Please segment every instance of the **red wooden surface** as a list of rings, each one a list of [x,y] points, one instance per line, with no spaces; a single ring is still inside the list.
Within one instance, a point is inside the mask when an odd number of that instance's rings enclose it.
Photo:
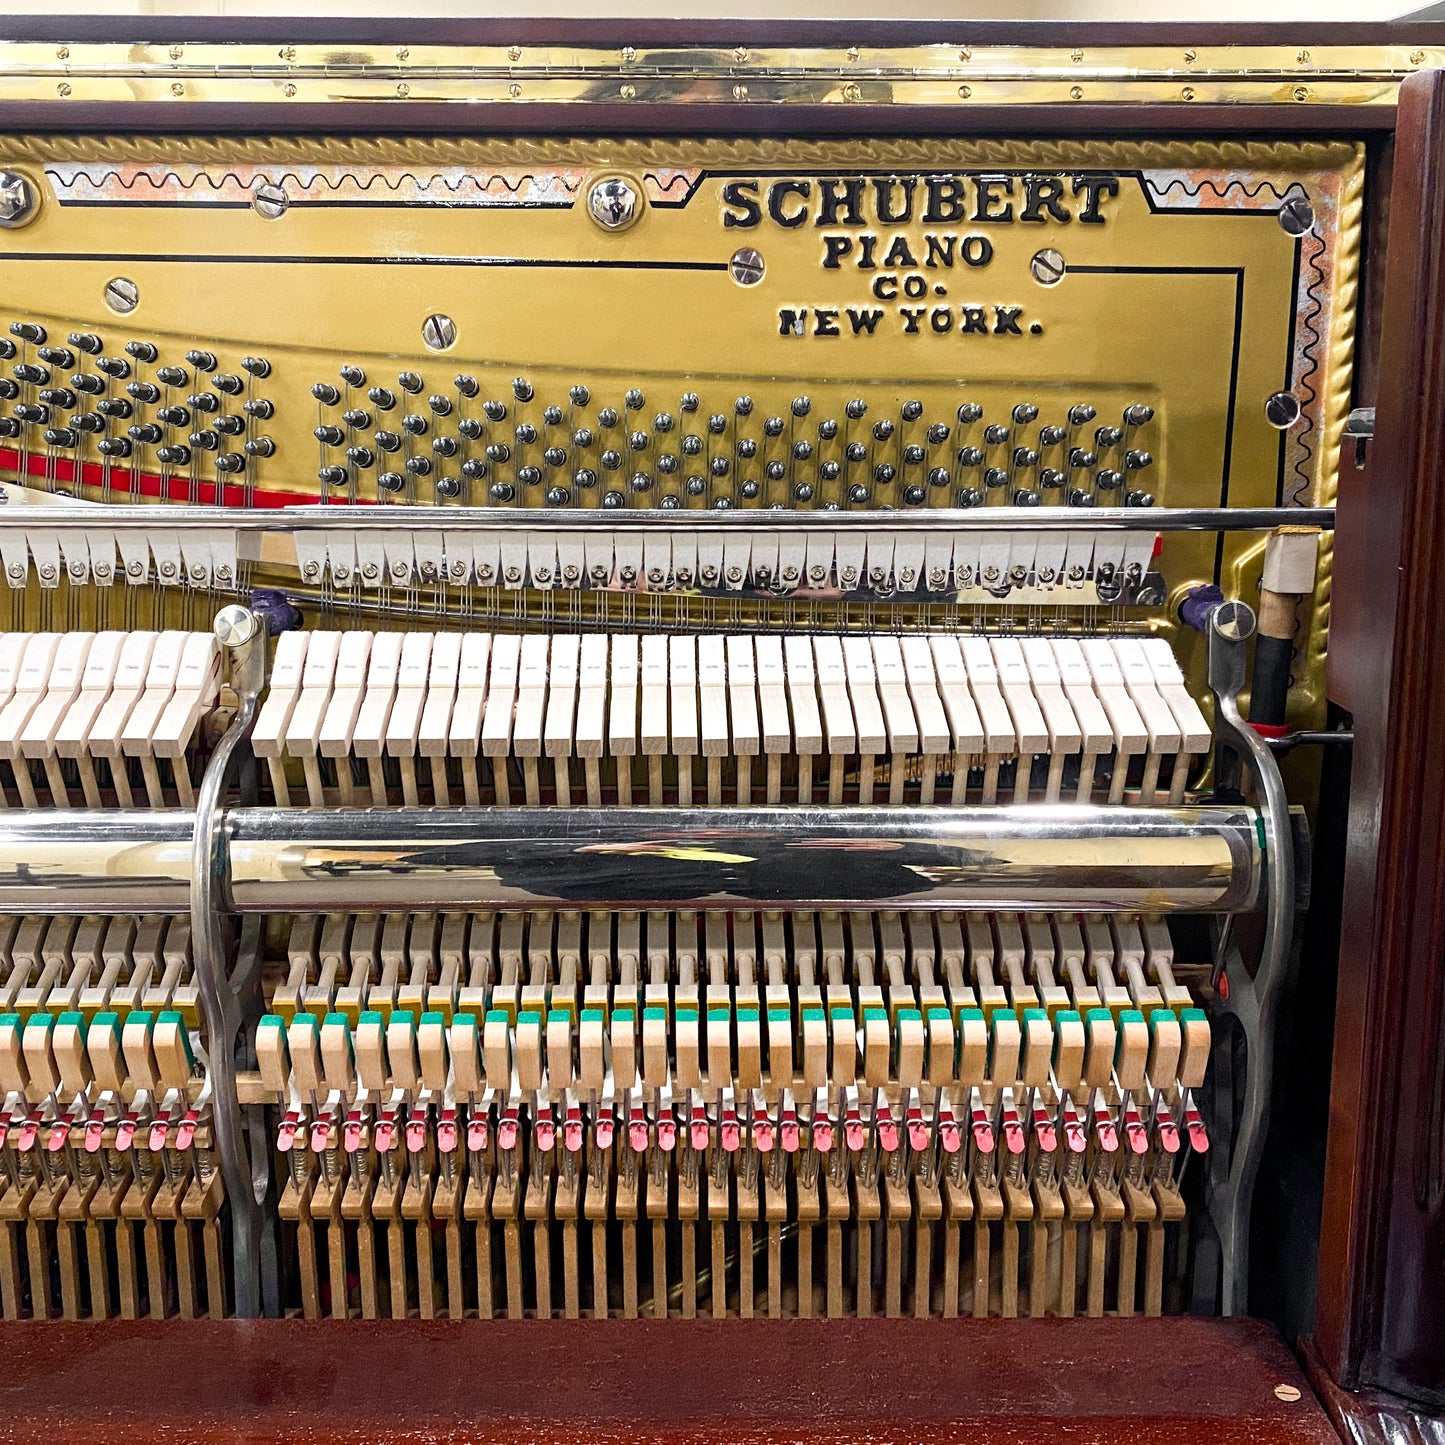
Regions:
[[[0,1441],[277,1441],[580,1442],[842,1442],[1048,1442],[1052,1445],[1233,1445],[1238,1442],[1338,1445],[1337,1438],[1280,1338],[1258,1322],[1181,1318],[1149,1321],[930,1321],[336,1322],[25,1324],[0,1326]],[[1294,1403],[1275,1396],[1281,1383],[1303,1392]]]

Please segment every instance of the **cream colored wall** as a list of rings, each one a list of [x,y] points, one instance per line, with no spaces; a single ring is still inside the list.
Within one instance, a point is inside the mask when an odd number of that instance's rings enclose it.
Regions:
[[[454,0],[361,0],[308,0],[304,5],[284,0],[0,0],[0,14],[40,14],[91,13],[186,15],[238,15],[451,16],[540,15],[665,17],[683,12],[691,18],[837,17],[865,18],[885,14],[890,18],[964,17],[1058,19],[1363,20],[1385,18],[1416,8],[1403,0],[1175,0],[1175,4],[1151,0],[724,0],[690,0],[553,0],[549,3],[496,5]]]

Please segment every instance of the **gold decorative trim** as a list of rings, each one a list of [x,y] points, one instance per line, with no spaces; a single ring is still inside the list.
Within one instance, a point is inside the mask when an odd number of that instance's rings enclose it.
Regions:
[[[0,101],[50,102],[263,103],[326,105],[362,102],[476,104],[897,105],[967,106],[1065,104],[1263,104],[1394,105],[1400,81],[1415,71],[1445,65],[1445,47],[1244,45],[1057,48],[1005,46],[824,47],[798,48],[503,46],[350,47],[177,42],[170,45],[0,43]]]

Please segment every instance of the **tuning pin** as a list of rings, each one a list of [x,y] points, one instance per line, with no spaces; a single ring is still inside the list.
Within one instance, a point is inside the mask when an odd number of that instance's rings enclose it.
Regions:
[[[1150,492],[1135,490],[1127,493],[1125,500],[1125,505],[1130,507],[1147,508],[1154,506],[1155,498]]]
[[[403,417],[402,424],[403,430],[412,435],[417,436],[423,435],[428,431],[429,423],[426,417],[418,414],[409,414]]]
[[[1095,436],[1096,446],[1101,450],[1117,445],[1122,440],[1123,432],[1121,428],[1112,426],[1104,426],[1096,429]]]
[[[213,393],[204,392],[191,395],[188,399],[190,405],[197,411],[208,414],[215,414],[219,409],[219,400]]]
[[[1046,489],[1052,489],[1064,487],[1066,480],[1066,474],[1056,469],[1046,468],[1040,472],[1039,479],[1040,485]]]
[[[247,455],[255,457],[265,457],[273,455],[275,451],[274,441],[268,436],[260,436],[249,439],[245,444],[244,449]]]
[[[514,489],[510,484],[503,482],[494,482],[489,489],[489,494],[492,500],[505,503],[513,500],[515,495]]]
[[[1009,484],[1009,474],[1003,468],[992,467],[985,470],[984,477],[985,485],[990,488],[1002,487]]]
[[[244,419],[233,416],[222,416],[215,419],[213,425],[216,430],[226,435],[241,435],[245,429]]]
[[[76,399],[74,392],[64,387],[43,389],[37,394],[40,400],[52,406],[62,409],[71,409],[75,404]]]
[[[430,474],[432,467],[430,459],[424,456],[417,455],[408,457],[404,465],[405,470],[415,476],[426,476]]]
[[[1012,416],[1015,423],[1025,425],[1035,421],[1039,413],[1038,406],[1027,403],[1023,403],[1015,406],[1012,411]]]
[[[438,479],[436,483],[436,492],[438,496],[447,499],[453,499],[461,494],[461,482],[459,478],[444,476]]]
[[[375,455],[371,449],[365,446],[351,446],[347,451],[346,455],[350,464],[360,469],[368,469],[374,464]]]
[[[185,352],[185,359],[193,368],[206,373],[214,372],[217,368],[218,363],[214,354],[208,351],[199,349],[192,349]]]
[[[624,494],[618,491],[613,490],[605,493],[602,499],[602,506],[607,509],[619,509],[624,507],[626,500]]]
[[[21,402],[14,407],[14,415],[19,421],[33,425],[47,425],[50,420],[50,409],[42,404]],[[159,428],[155,428],[158,440],[159,434]]]
[[[95,364],[98,370],[114,379],[125,379],[130,373],[130,363],[123,358],[113,358],[99,357]]]
[[[1075,507],[1090,508],[1095,505],[1095,500],[1092,492],[1082,489],[1075,489],[1070,492],[1069,499],[1069,504]]]
[[[498,423],[506,419],[507,412],[505,404],[498,400],[492,399],[483,402],[483,412],[487,419],[494,423]]]
[[[597,478],[596,472],[589,468],[581,468],[574,473],[573,481],[578,488],[588,490],[596,486]]]
[[[9,330],[12,335],[31,344],[44,344],[47,338],[47,334],[44,328],[34,323],[17,321],[11,323]]]
[[[88,355],[98,355],[103,348],[103,343],[100,337],[92,333],[71,332],[67,339],[71,346]]]
[[[1123,420],[1128,427],[1138,427],[1147,423],[1155,416],[1152,408],[1144,404],[1133,404],[1124,409]]]
[[[700,406],[700,398],[696,392],[687,392],[681,397],[679,405],[682,412],[690,414],[698,411]]]
[[[1096,474],[1096,484],[1098,488],[1108,490],[1116,489],[1123,484],[1124,478],[1122,473],[1115,470],[1105,469]]]
[[[75,355],[68,347],[43,346],[38,349],[37,355],[44,361],[62,370],[68,370],[75,365]]]
[[[1020,489],[1014,492],[1012,500],[1014,505],[1022,507],[1036,507],[1040,505],[1040,496],[1037,491],[1030,489]]]
[[[80,440],[80,433],[73,428],[63,427],[59,428],[47,428],[43,434],[45,445],[60,448],[72,448],[78,445]]]
[[[455,438],[448,436],[439,436],[432,439],[432,452],[444,457],[450,457],[455,456],[459,448],[459,443]]]
[[[1149,452],[1140,450],[1129,450],[1125,456],[1125,470],[1142,470],[1152,465],[1153,459]]]
[[[130,439],[118,437],[110,437],[102,440],[98,445],[98,450],[101,454],[111,458],[118,458],[128,457],[133,449]]]
[[[155,374],[158,381],[163,385],[175,387],[184,387],[189,382],[189,375],[184,368],[173,366],[162,366],[157,369]]]
[[[215,465],[218,472],[230,474],[238,473],[244,470],[246,465],[245,457],[239,453],[233,452],[227,452],[216,457]]]
[[[320,443],[325,446],[339,446],[345,441],[345,435],[341,428],[333,425],[323,424],[315,428],[313,434]]]
[[[190,449],[186,446],[179,444],[171,444],[157,448],[156,460],[164,465],[183,466],[189,463],[191,455]]]
[[[242,410],[246,415],[258,420],[268,420],[274,415],[274,404],[267,398],[251,398],[244,403]]]
[[[47,385],[51,378],[51,373],[47,367],[30,363],[19,363],[13,367],[13,373],[15,380],[21,383],[40,386]]]
[[[710,434],[720,435],[727,430],[727,417],[720,413],[709,416],[707,427]]]
[[[1039,440],[1042,447],[1049,447],[1063,443],[1067,438],[1067,432],[1065,428],[1054,425],[1050,425],[1041,428]]]
[[[533,465],[520,467],[517,474],[517,480],[525,486],[532,486],[538,484],[542,478],[541,469]]]
[[[1016,467],[1025,469],[1037,466],[1040,458],[1038,451],[1025,447],[1016,447],[1013,453],[1013,462]]]
[[[890,420],[884,419],[876,423],[872,430],[873,437],[880,442],[890,440],[895,430],[894,425]]]
[[[242,362],[242,369],[256,379],[263,379],[271,373],[271,364],[266,358],[251,356],[246,356]]]
[[[453,409],[453,404],[450,398],[440,394],[436,394],[429,397],[428,404],[433,414],[439,417],[449,415]]]
[[[332,486],[341,486],[346,484],[348,480],[348,474],[346,468],[338,465],[329,465],[319,469],[318,478],[322,483]]]
[[[590,403],[590,391],[585,385],[573,385],[569,390],[569,399],[574,406],[585,407]]]
[[[341,398],[339,390],[332,384],[325,382],[316,382],[311,389],[311,393],[323,406],[330,406],[338,404]]]

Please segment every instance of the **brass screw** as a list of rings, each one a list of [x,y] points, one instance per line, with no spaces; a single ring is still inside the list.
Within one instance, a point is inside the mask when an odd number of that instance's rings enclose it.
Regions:
[[[1080,49],[1075,49],[1071,54],[1071,60],[1075,63],[1081,63],[1084,59],[1084,51]]]
[[[515,99],[519,98],[522,92],[522,86],[518,83],[514,82],[509,84],[508,91],[510,98]]]
[[[846,60],[851,63],[856,63],[860,57],[860,51],[858,47],[854,46],[848,49],[846,53]]]
[[[58,59],[63,61],[68,59],[70,55],[70,49],[67,45],[62,45],[57,48],[56,55]]]
[[[849,83],[843,89],[842,95],[845,101],[856,102],[861,99],[861,88],[855,83]]]
[[[746,47],[739,46],[734,49],[734,58],[737,63],[745,63],[749,61],[750,57],[750,53]]]
[[[1310,92],[1306,86],[1301,85],[1294,88],[1293,93],[1293,99],[1298,102],[1302,102],[1307,100]]]
[[[508,51],[508,57],[512,62],[516,62],[520,60],[522,56],[522,49],[518,46],[511,46]]]
[[[1292,1384],[1282,1383],[1274,1387],[1274,1395],[1281,1401],[1287,1403],[1295,1403],[1301,1399],[1301,1390]]]
[[[171,93],[178,97],[184,95],[185,91],[184,83],[178,82],[173,82],[171,86]]]
[[[283,86],[283,95],[287,98],[294,98],[297,92],[297,88],[295,84],[289,82]]]
[[[735,101],[743,101],[747,99],[748,93],[748,86],[741,84],[735,84],[732,88],[732,95]]]
[[[624,63],[629,64],[633,63],[636,58],[636,52],[634,47],[629,45],[623,47],[621,53],[621,57]]]
[[[959,86],[958,93],[961,99],[967,99],[971,97],[972,92],[970,86],[966,85]]]
[[[295,48],[291,46],[283,47],[279,52],[279,58],[288,63],[294,62],[296,58],[296,52]]]
[[[1084,92],[1080,86],[1073,86],[1069,93],[1072,100],[1077,101],[1082,100]]]
[[[399,46],[396,51],[396,59],[403,62],[409,59],[410,54],[408,46]]]
[[[1186,64],[1193,64],[1197,59],[1197,51],[1192,48],[1184,50],[1183,59]]]
[[[635,88],[632,84],[626,83],[619,87],[619,94],[621,99],[626,100],[631,100],[635,98],[636,92]]]
[[[959,56],[960,61],[965,62],[971,61],[973,52],[970,47],[964,47],[960,49]]]
[[[179,60],[183,57],[184,49],[182,45],[173,45],[169,51],[169,55],[172,60]]]
[[[1415,50],[1409,57],[1410,63],[1417,66],[1423,64],[1426,58],[1424,50]]]
[[[408,84],[404,82],[399,82],[396,87],[396,93],[399,98],[406,98],[410,92],[410,88]]]
[[[1185,86],[1181,92],[1183,100],[1187,102],[1195,99],[1196,92],[1192,86]]]
[[[1297,63],[1301,65],[1306,65],[1310,63],[1310,53],[1308,49],[1301,49],[1297,55]]]
[[[70,97],[71,91],[71,85],[63,82],[58,85],[57,89],[58,95],[62,98]]]

